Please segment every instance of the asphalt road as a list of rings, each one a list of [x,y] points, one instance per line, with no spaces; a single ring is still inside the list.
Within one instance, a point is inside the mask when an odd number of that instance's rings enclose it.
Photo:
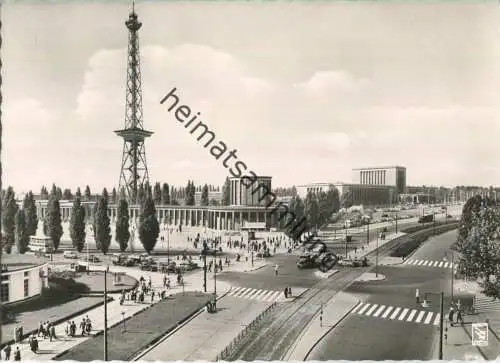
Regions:
[[[224,272],[216,276],[218,280],[229,282],[232,286],[240,286],[258,289],[277,290],[282,290],[288,286],[292,287],[309,288],[321,280],[315,275],[316,269],[298,269],[296,265],[297,261],[297,256],[293,255],[276,255],[266,259],[268,263],[265,267],[251,272]],[[279,264],[279,274],[275,277],[274,265]]]
[[[391,313],[386,318],[369,316],[365,316],[367,311],[357,310],[363,314],[350,314],[318,344],[308,357],[308,360],[421,360],[436,359],[434,352],[434,345],[438,339],[438,326],[396,319],[390,320]],[[445,290],[445,317],[450,303],[450,282],[451,278],[450,269],[442,268],[423,267],[403,264],[397,265],[380,267],[379,273],[386,276],[386,280],[366,282],[356,282],[345,291],[359,295],[365,303],[412,309],[435,313],[439,312],[439,294],[430,294],[431,306],[426,308],[416,304],[415,291],[419,288],[421,297],[426,293],[438,293]],[[452,231],[429,240],[416,252],[414,256],[422,256],[432,260],[441,260],[445,252],[450,252],[449,248],[456,238],[456,231]]]

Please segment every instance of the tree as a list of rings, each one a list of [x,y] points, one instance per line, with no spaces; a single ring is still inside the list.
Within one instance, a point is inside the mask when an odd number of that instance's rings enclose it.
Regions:
[[[2,210],[2,224],[4,233],[3,240],[3,244],[5,252],[9,254],[11,253],[12,246],[15,240],[15,230],[16,214],[18,210],[18,206],[16,201],[15,194],[13,187],[10,185],[7,189],[3,203]]]
[[[309,224],[308,226],[307,219],[304,223],[304,218],[306,218],[305,211],[305,204],[299,196],[296,196],[291,199],[288,207],[289,213],[286,214],[285,225],[284,231],[287,236],[291,238],[295,241],[299,241],[301,235],[309,229]]]
[[[92,194],[91,196],[90,186],[89,188],[88,184],[85,189],[85,190],[84,194],[85,198],[86,201],[90,201],[91,199]]]
[[[141,206],[141,211],[139,220],[139,237],[143,246],[145,250],[148,254],[153,250],[156,244],[159,233],[159,223],[156,216],[156,210],[152,198],[148,197],[145,201]]]
[[[156,182],[154,188],[153,194],[154,198],[154,202],[156,205],[160,205],[162,202],[162,195],[161,184],[158,182]]]
[[[461,220],[460,221],[457,240],[457,247],[460,252],[468,242],[468,235],[474,225],[474,219],[477,213],[481,211],[482,206],[493,206],[496,204],[494,200],[488,197],[484,198],[479,195],[475,195],[467,200],[462,210]]]
[[[136,203],[140,205],[142,205],[146,197],[146,191],[143,185],[141,185],[143,184],[139,185],[137,192]]]
[[[115,187],[113,187],[112,191],[111,202],[114,204],[116,204],[118,199],[117,198],[117,192]]]
[[[72,242],[73,247],[79,252],[81,252],[85,244],[85,239],[86,235],[85,228],[85,210],[81,203],[80,197],[76,197],[73,203],[71,216],[70,221],[70,235]]]
[[[310,192],[306,195],[305,204],[305,216],[307,220],[309,228],[317,229],[319,225],[320,221],[320,212],[317,197],[314,193]]]
[[[80,200],[82,196],[81,193],[80,187],[77,187],[77,189],[75,193],[75,198],[80,198]]]
[[[217,200],[213,198],[214,199],[211,199],[209,204],[212,206],[217,206],[221,205],[219,203],[219,201],[217,201]]]
[[[73,198],[73,197],[72,193],[70,189],[66,188],[62,193],[62,199],[67,200],[72,200]]]
[[[208,186],[209,185],[205,184],[202,189],[201,194],[201,206],[208,206],[209,204],[209,195]]]
[[[30,190],[25,196],[23,203],[23,208],[25,215],[26,232],[28,236],[36,235],[37,228],[38,226],[38,222],[37,211],[33,193]]]
[[[15,237],[18,253],[23,254],[28,250],[29,239],[29,235],[27,234],[26,227],[25,212],[21,209],[16,213],[15,222]]]
[[[177,206],[181,204],[175,199],[174,199],[172,200],[171,201],[171,205]]]
[[[226,177],[226,179],[222,189],[222,197],[221,204],[224,205],[230,205],[230,182],[229,177]]]
[[[340,204],[342,208],[349,208],[353,206],[353,195],[351,190],[349,189],[348,189],[344,191],[340,199]]]
[[[169,183],[163,183],[162,188],[162,193],[161,191],[162,197],[162,204],[167,205],[171,204],[170,203],[170,202]]]
[[[56,196],[58,200],[61,200],[63,196],[63,193],[61,188],[59,187],[57,187],[56,190]]]
[[[40,195],[41,199],[45,200],[48,199],[48,191],[46,187],[44,186],[42,186],[40,193]]]
[[[123,252],[127,249],[129,238],[130,240],[129,221],[129,215],[128,204],[126,199],[121,199],[118,204],[117,216],[115,234],[115,239],[118,243],[120,247],[120,251]]]
[[[109,203],[109,196],[108,192],[106,188],[103,188],[102,195],[102,197],[107,201],[105,202]]]
[[[63,234],[62,223],[61,218],[60,205],[59,201],[57,197],[57,193],[49,197],[49,201],[47,207],[47,211],[45,219],[45,223],[46,235],[50,237],[52,241],[54,251],[57,251],[60,243],[60,240]]]
[[[186,186],[185,193],[185,205],[192,206],[196,205],[195,204],[195,193],[196,189],[193,181],[188,181],[187,188]]]
[[[97,203],[96,211],[94,219],[95,230],[94,232],[96,243],[97,250],[101,250],[105,255],[108,252],[111,241],[111,237],[110,220],[108,213],[108,201],[103,190],[103,196],[100,197]]]

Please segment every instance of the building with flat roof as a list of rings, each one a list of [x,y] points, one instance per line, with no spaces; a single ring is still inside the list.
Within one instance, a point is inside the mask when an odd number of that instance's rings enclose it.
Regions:
[[[258,176],[253,184],[248,187],[244,184],[250,184],[250,180],[245,180],[245,183],[243,183],[241,178],[230,178],[230,205],[235,206],[265,206],[269,204],[270,200],[269,192],[272,192],[272,177],[268,176]]]
[[[406,167],[400,166],[382,166],[380,167],[376,167],[356,168],[352,169],[352,181],[354,184],[394,186],[398,194],[406,192]]]
[[[334,184],[338,184],[341,182],[336,182],[338,183],[313,183],[302,185],[300,185],[296,186],[297,194],[301,199],[304,199],[307,195],[310,192],[316,195],[322,192],[327,192],[327,191],[335,188]]]
[[[43,288],[48,287],[48,263],[41,259],[31,255],[7,254],[2,254],[0,297],[0,301],[4,306],[12,303],[16,303],[39,296],[42,292]]]

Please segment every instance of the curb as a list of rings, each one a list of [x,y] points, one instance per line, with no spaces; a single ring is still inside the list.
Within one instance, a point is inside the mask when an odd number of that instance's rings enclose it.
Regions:
[[[487,361],[489,360],[486,356],[485,354],[479,346],[476,346],[476,348],[480,354],[483,358],[483,359]],[[465,326],[462,326],[462,328],[465,332],[466,334],[471,340],[472,342],[472,337],[467,330]]]
[[[176,326],[165,334],[149,344],[143,348],[142,352],[141,352],[130,358],[130,361],[135,361],[139,360],[157,346],[174,334],[183,327],[198,316],[205,311],[205,307],[202,308],[189,315],[185,318],[178,322]],[[219,298],[219,300],[229,293],[232,289],[232,286],[230,285],[228,290],[223,294]]]
[[[307,352],[304,358],[303,357],[303,361],[307,360],[307,359],[311,353],[316,347],[325,337],[328,334],[342,322],[355,308],[361,304],[361,301],[358,299],[356,304],[345,313],[337,322],[327,329],[327,330],[313,345]],[[313,319],[314,320],[315,320],[317,315],[319,315],[319,313],[317,313]]]
[[[259,270],[267,266],[268,265],[267,263],[259,267],[248,270],[241,271],[246,273],[248,272],[251,272]]]
[[[104,305],[104,301],[101,301],[77,312],[75,312],[64,317],[57,319],[52,322],[54,325],[58,325],[67,320],[69,320],[77,316]],[[23,332],[22,339],[24,340],[28,338],[29,336],[38,332],[38,328],[37,328],[24,333]],[[12,339],[10,340],[0,344],[0,349],[3,349],[7,344],[11,345],[15,344],[14,340]],[[114,301],[114,298],[110,296],[111,297],[108,297],[107,303]]]

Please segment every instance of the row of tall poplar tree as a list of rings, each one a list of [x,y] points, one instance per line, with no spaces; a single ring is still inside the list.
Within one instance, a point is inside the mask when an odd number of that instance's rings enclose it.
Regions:
[[[31,191],[26,194],[21,209],[18,205],[13,187],[9,186],[3,193],[2,218],[3,235],[2,240],[2,246],[6,253],[10,253],[15,242],[19,253],[25,253],[28,249],[30,236],[37,234],[38,218],[34,196]],[[159,223],[156,216],[156,210],[151,188],[146,188],[146,192],[139,201],[140,205],[139,228],[139,238],[146,252],[151,252],[155,247],[159,234]],[[108,252],[112,239],[108,207],[109,195],[105,188],[94,206],[94,217],[92,221],[92,227],[97,249],[104,253]],[[54,184],[51,191],[48,195],[48,202],[45,217],[43,221],[43,231],[45,235],[51,238],[53,249],[58,250],[63,232],[60,205],[59,201],[61,196]],[[82,204],[82,195],[78,187],[73,200],[70,224],[70,235],[73,245],[77,251],[81,252],[85,246],[86,234],[86,223],[88,219],[85,208]],[[118,204],[116,223],[115,238],[123,252],[127,249],[130,236],[129,212],[128,203],[122,192]]]

